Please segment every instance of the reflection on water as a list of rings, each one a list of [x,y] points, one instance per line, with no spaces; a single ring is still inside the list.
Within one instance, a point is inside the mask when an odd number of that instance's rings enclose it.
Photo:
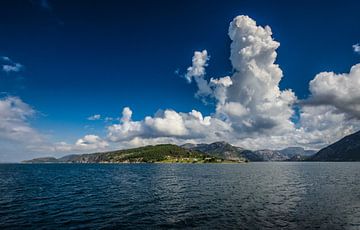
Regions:
[[[242,228],[246,229],[273,228],[297,229],[302,228],[345,229],[360,229],[360,163],[294,163],[281,162],[275,163],[225,164],[142,164],[128,165],[68,164],[28,165],[18,164],[0,165],[0,228],[36,228],[43,227],[55,229],[76,227],[77,228],[181,228],[185,227],[204,228]]]

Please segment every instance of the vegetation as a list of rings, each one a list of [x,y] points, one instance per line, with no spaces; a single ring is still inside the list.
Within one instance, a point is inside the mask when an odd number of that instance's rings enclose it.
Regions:
[[[147,146],[133,149],[123,150],[108,153],[104,153],[109,156],[109,160],[117,162],[118,161],[141,162],[155,162],[170,161],[182,159],[202,159],[206,157],[206,155],[197,151],[186,150],[176,145],[164,144],[165,145]]]
[[[228,143],[224,142],[213,142],[215,143],[207,144],[185,144],[181,146],[184,147],[184,148],[203,152],[211,156],[231,161],[246,162],[250,159],[251,161],[256,158],[252,157],[253,153],[252,151],[247,150],[240,147],[233,146]]]
[[[72,155],[57,159],[57,163],[225,163],[236,162],[238,161],[225,160],[222,158],[214,156],[211,156],[205,153],[195,150],[186,149],[176,145],[166,144],[160,144],[162,145],[148,146],[130,149],[107,152],[88,154],[76,155]],[[34,159],[26,162],[33,163],[42,163]]]

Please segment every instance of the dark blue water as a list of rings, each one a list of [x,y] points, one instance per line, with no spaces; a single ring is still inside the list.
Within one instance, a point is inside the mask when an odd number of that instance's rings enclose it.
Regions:
[[[315,228],[326,229],[360,229],[360,163],[278,163],[222,164],[125,164],[115,165],[93,164],[44,164],[40,165],[20,164],[0,164],[0,229],[68,229],[89,228],[93,229],[130,228],[183,228],[220,229],[229,228],[252,229],[278,228],[291,229]]]

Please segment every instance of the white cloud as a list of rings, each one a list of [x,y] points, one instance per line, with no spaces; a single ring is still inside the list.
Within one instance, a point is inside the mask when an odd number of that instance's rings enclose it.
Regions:
[[[150,132],[155,134],[155,133],[160,136],[185,136],[189,134],[188,131],[185,126],[184,121],[182,116],[176,112],[172,110],[166,110],[160,115],[155,116],[157,117],[151,117],[149,116],[145,117],[144,123],[146,127],[150,129]]]
[[[114,141],[119,141],[128,140],[135,137],[143,132],[143,126],[141,122],[137,121],[132,121],[131,116],[132,116],[132,112],[130,108],[129,107],[125,107],[122,112],[123,115],[121,119],[120,118],[121,123],[117,124],[111,125],[107,128],[108,132],[108,136],[109,140]]]
[[[77,140],[75,144],[75,149],[84,150],[95,150],[104,149],[108,147],[109,145],[107,142],[98,136],[96,135],[85,135],[84,137]]]
[[[27,142],[25,143],[33,142],[37,142],[41,140],[41,138],[37,131],[32,128],[28,122],[29,118],[31,118],[35,113],[31,106],[30,106],[24,102],[19,98],[10,96],[11,97],[0,98],[0,139],[8,139],[19,142]]]
[[[130,116],[128,119],[121,119],[121,123],[112,125],[108,127],[108,137],[110,141],[119,142],[130,141],[136,138],[137,140],[142,139],[165,138],[176,138],[184,140],[189,139],[197,139],[206,138],[216,140],[215,136],[219,137],[220,133],[228,132],[230,128],[226,123],[218,119],[207,116],[204,117],[199,111],[193,110],[189,113],[179,113],[170,109],[158,112],[153,116],[146,116],[143,120],[137,121],[132,121]],[[127,106],[124,110],[128,110]]]
[[[224,104],[227,98],[227,88],[231,86],[233,83],[230,77],[228,76],[224,76],[226,77],[219,78],[217,79],[211,78],[209,84],[213,91],[213,96],[220,104]]]
[[[293,128],[293,124],[290,119],[293,114],[292,104],[297,100],[295,94],[290,90],[281,91],[279,87],[279,83],[283,75],[281,70],[275,62],[277,55],[276,50],[280,44],[272,38],[272,32],[269,26],[262,27],[257,25],[255,21],[247,16],[238,16],[230,23],[229,30],[229,36],[232,41],[230,60],[235,71],[231,79],[233,84],[227,89],[227,97],[223,106],[218,106],[217,111],[225,113],[232,111],[228,116],[236,129],[247,135],[252,132],[262,132],[270,129],[272,133],[281,133]],[[232,109],[237,104],[237,112]]]
[[[122,112],[122,116],[121,121],[124,122],[129,122],[131,119],[132,115],[132,111],[129,107],[125,107]]]
[[[202,113],[198,111],[194,110],[193,110],[188,114],[192,116],[198,120],[200,124],[208,126],[211,124],[211,117],[209,116],[203,117]]]
[[[31,150],[36,152],[39,154],[46,154],[46,156],[57,154],[61,154],[62,155],[68,153],[82,153],[92,151],[102,151],[107,150],[110,146],[108,142],[100,137],[92,134],[88,134],[83,137],[78,139],[75,143],[71,144],[63,141],[59,142],[50,142],[48,141],[36,146],[29,146]]]
[[[0,99],[0,162],[13,162],[25,157],[24,153],[28,154],[31,150],[33,146],[42,146],[44,143],[44,136],[40,134],[37,130],[33,128],[29,122],[32,117],[36,114],[36,111],[29,105],[24,102],[18,97],[8,96]]]
[[[298,132],[302,134],[298,137],[298,142],[306,146],[312,146],[315,148],[319,148],[323,147],[338,140],[344,136],[360,130],[360,124],[359,120],[350,117],[345,113],[341,113],[334,107],[330,105],[321,105],[311,106],[305,105],[301,108],[299,126]]]
[[[228,76],[218,79],[211,78],[210,81],[212,84],[216,85],[220,85],[226,87],[228,87],[232,85],[232,81],[230,77]]]
[[[206,98],[211,97],[209,98],[214,98],[222,103],[226,97],[226,90],[232,83],[231,78],[228,76],[216,79],[215,78],[211,78],[209,83],[205,78],[206,73],[205,68],[208,64],[209,57],[207,51],[203,50],[204,51],[195,51],[192,60],[192,66],[188,67],[188,71],[185,76],[189,83],[193,78],[197,85],[198,89],[195,96],[202,99],[204,103],[207,103]]]
[[[207,63],[210,57],[208,55],[207,50],[202,50],[204,51],[195,51],[192,60],[192,66],[188,67],[187,72],[187,73],[185,76],[188,81],[191,82],[193,78],[197,79],[196,78],[204,76],[206,72],[205,69],[205,67],[209,64]]]
[[[7,73],[16,72],[20,72],[24,68],[22,64],[12,61],[9,57],[4,56],[0,58],[4,61],[3,62],[1,65],[2,70]]]
[[[215,98],[217,102],[215,117],[220,117],[225,118],[238,132],[234,134],[243,137],[256,133],[267,131],[274,133],[281,134],[294,128],[291,118],[294,112],[292,107],[297,99],[294,93],[290,90],[280,90],[279,83],[283,75],[281,70],[275,62],[277,55],[276,50],[280,44],[273,39],[271,29],[269,26],[262,27],[257,25],[255,21],[247,16],[238,16],[230,23],[229,30],[229,36],[232,41],[231,46],[231,53],[230,60],[235,71],[233,75],[217,79],[212,78],[209,83],[204,77],[208,58],[207,52],[195,52],[193,59],[193,66],[189,67],[187,77],[194,78],[198,86],[198,90],[197,95]],[[199,69],[202,71],[193,71],[195,69]]]
[[[205,98],[209,96],[212,95],[212,90],[206,79],[204,79],[206,72],[204,67],[208,66],[208,61],[210,58],[208,55],[207,50],[202,50],[204,51],[195,51],[193,56],[192,59],[192,66],[188,67],[185,77],[188,81],[190,83],[191,83],[193,78],[196,83],[198,88],[196,95],[196,96],[203,99],[205,103],[204,97]]]
[[[97,114],[93,115],[87,118],[87,119],[92,121],[96,120],[100,120],[101,119],[101,115],[100,114]]]
[[[224,112],[224,115],[231,117],[239,117],[239,118],[243,117],[249,113],[249,110],[242,105],[242,104],[235,102],[230,102],[223,105],[220,105],[217,109],[219,114],[220,113]]]
[[[352,47],[355,53],[360,53],[360,44],[354,44]]]
[[[21,64],[17,63],[16,63],[12,65],[10,65],[6,64],[2,66],[3,71],[7,73],[14,72],[20,72],[22,70],[23,66]]]
[[[80,152],[92,150],[99,150],[106,149],[109,145],[106,141],[95,135],[87,135],[79,139],[73,144],[68,144],[64,142],[55,143],[49,140],[49,137],[42,134],[29,123],[29,121],[37,112],[29,105],[24,102],[18,97],[8,96],[9,97],[0,98],[0,143],[2,147],[0,149],[0,162],[17,161],[20,159],[29,159],[32,157],[38,157],[46,154],[47,156],[57,153],[80,151]]]
[[[360,119],[360,64],[353,65],[349,73],[337,74],[333,72],[322,72],[316,75],[314,79],[310,83],[310,89],[311,95],[310,99],[306,102],[315,105],[327,105],[334,106],[338,111]]]

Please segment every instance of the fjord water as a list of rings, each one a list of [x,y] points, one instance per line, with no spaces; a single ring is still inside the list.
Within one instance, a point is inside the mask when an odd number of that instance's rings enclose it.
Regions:
[[[360,229],[360,163],[322,163],[316,162],[300,163],[281,162],[275,163],[223,164],[53,164],[0,164],[0,229],[24,229],[114,228],[202,228],[206,229],[225,228],[258,229],[271,228],[299,229],[305,228],[340,229]]]

